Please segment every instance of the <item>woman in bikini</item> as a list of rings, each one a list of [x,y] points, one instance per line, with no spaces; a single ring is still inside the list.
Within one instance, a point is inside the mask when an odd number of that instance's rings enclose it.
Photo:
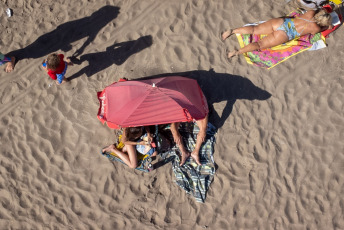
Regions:
[[[152,156],[156,156],[157,152],[155,148],[151,147],[151,143],[153,139],[149,129],[149,127],[130,127],[126,128],[123,128],[123,132],[122,136],[120,140],[124,145],[122,150],[117,149],[114,144],[110,145],[102,150],[104,152],[112,152],[116,154],[121,160],[131,168],[135,168],[138,166],[137,151],[141,154],[146,154]]]
[[[332,19],[330,14],[322,9],[317,11],[312,10],[307,12],[299,17],[293,18],[286,17],[284,18],[277,18],[269,20],[263,23],[256,26],[249,26],[238,28],[232,30],[230,29],[222,33],[222,39],[223,41],[229,37],[234,34],[266,34],[268,35],[260,40],[260,41],[252,43],[238,50],[228,52],[227,57],[230,58],[237,55],[244,53],[273,47],[284,43],[294,39],[294,38],[302,36],[308,34],[315,34],[325,30],[331,28]]]

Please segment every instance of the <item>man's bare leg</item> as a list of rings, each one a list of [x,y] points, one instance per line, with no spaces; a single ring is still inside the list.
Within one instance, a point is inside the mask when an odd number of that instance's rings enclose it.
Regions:
[[[199,165],[201,165],[199,154],[200,149],[202,144],[205,140],[206,136],[206,133],[208,121],[208,114],[204,119],[200,120],[197,120],[196,122],[199,128],[200,129],[198,134],[197,137],[195,149],[192,151],[191,156],[196,162]]]
[[[177,123],[172,123],[171,126],[171,131],[175,142],[177,146],[181,152],[182,156],[181,157],[180,166],[182,166],[190,156],[190,154],[186,149],[183,143],[182,138],[179,132],[178,128],[180,123],[179,122]]]

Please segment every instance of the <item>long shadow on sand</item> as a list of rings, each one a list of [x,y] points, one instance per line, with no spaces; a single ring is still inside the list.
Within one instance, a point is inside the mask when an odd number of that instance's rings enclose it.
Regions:
[[[201,88],[207,99],[210,111],[209,116],[209,121],[213,124],[218,128],[221,128],[226,120],[229,116],[232,111],[234,103],[239,99],[254,100],[266,100],[271,97],[270,93],[256,86],[248,79],[238,76],[225,73],[217,73],[212,70],[208,71],[201,71],[194,71],[175,73],[170,73],[146,77],[142,79],[147,79],[160,77],[173,76],[182,76],[194,79],[198,82]],[[226,101],[226,105],[221,115],[216,112],[214,108],[214,103],[223,102],[221,101]]]
[[[71,58],[72,62],[76,64],[80,64],[85,61],[87,61],[88,65],[79,71],[68,78],[68,80],[72,80],[84,74],[88,77],[92,76],[100,71],[109,67],[114,64],[119,65],[123,64],[130,56],[141,51],[146,48],[150,47],[152,44],[152,36],[149,35],[141,37],[136,40],[128,41],[114,44],[106,48],[106,51],[103,52],[91,53],[83,55],[78,59],[73,57]]]
[[[99,31],[106,25],[111,21],[117,17],[119,13],[119,7],[111,6],[104,6],[98,10],[88,17],[68,22],[58,26],[55,30],[41,36],[35,41],[31,44],[24,48],[12,52],[8,55],[14,56],[18,59],[35,58],[39,58],[47,55],[61,49],[62,51],[66,52],[72,49],[72,43],[79,40],[87,37],[87,39],[84,43],[72,56],[77,56],[83,53],[84,49],[95,39]]]

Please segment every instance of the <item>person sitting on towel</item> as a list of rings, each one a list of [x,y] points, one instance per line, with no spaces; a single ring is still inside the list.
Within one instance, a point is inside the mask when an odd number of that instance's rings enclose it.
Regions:
[[[148,127],[129,127],[127,128],[123,128],[122,136],[120,140],[125,146],[121,150],[117,149],[115,145],[112,144],[102,150],[104,152],[110,152],[114,153],[126,164],[131,168],[137,168],[138,166],[137,151],[141,154],[147,154],[151,156],[156,156],[157,152],[155,148],[151,147],[151,143],[153,140],[152,135]]]
[[[195,121],[199,128],[200,129],[198,134],[197,135],[196,145],[194,150],[190,154],[186,149],[183,143],[182,138],[180,134],[178,129],[180,124],[180,122],[174,123],[171,124],[171,131],[175,142],[181,152],[182,156],[181,157],[180,166],[182,166],[190,156],[195,160],[198,165],[201,165],[199,154],[200,149],[202,144],[205,140],[208,121],[208,114],[204,119],[198,120]]]

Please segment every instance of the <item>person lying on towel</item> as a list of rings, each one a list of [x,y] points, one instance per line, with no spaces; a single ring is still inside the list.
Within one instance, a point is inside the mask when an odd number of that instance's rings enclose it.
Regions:
[[[204,119],[198,120],[195,121],[199,127],[200,129],[199,133],[197,135],[196,145],[194,150],[190,154],[186,149],[183,143],[182,138],[180,134],[178,129],[180,124],[180,122],[174,123],[171,124],[171,128],[170,128],[175,142],[182,154],[181,159],[180,166],[182,166],[190,156],[195,160],[198,165],[201,165],[199,154],[200,149],[202,144],[205,140],[208,121],[208,113],[207,115]]]
[[[146,154],[150,156],[157,156],[157,151],[150,145],[153,140],[149,127],[129,127],[127,128],[123,128],[122,136],[120,140],[124,145],[121,151],[114,146],[116,145],[112,144],[102,150],[104,152],[112,152],[116,154],[121,160],[131,168],[137,168],[138,166],[137,151],[141,154]]]
[[[234,29],[230,29],[222,33],[222,39],[223,41],[229,37],[234,34],[263,34],[268,35],[257,42],[252,43],[238,50],[228,52],[227,56],[229,59],[237,55],[253,51],[271,48],[307,34],[315,34],[322,31],[332,28],[332,18],[330,14],[325,11],[326,10],[321,9],[316,11],[312,10],[308,11],[304,14],[298,17],[293,18],[287,17],[277,18],[271,19],[261,24],[250,26],[242,27]]]

